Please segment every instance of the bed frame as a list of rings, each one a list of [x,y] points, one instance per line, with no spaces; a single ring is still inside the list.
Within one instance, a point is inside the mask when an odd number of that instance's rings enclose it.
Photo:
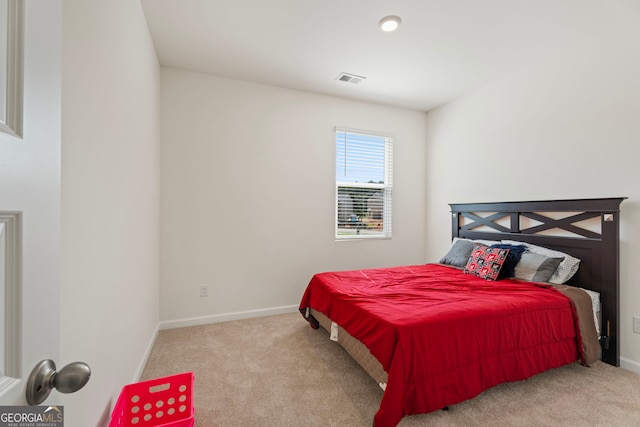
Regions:
[[[450,204],[452,219],[452,237],[491,240],[512,240],[530,243],[564,252],[581,260],[579,270],[567,283],[599,292],[601,300],[601,333],[600,342],[602,349],[601,360],[611,365],[619,367],[619,205],[626,197],[612,198],[489,203],[466,203]],[[363,343],[353,337],[321,312],[310,309],[309,314],[327,331],[335,330],[336,340],[365,371],[384,389],[388,375]],[[536,225],[526,226],[532,219]],[[586,229],[583,221],[590,221]],[[599,227],[598,232],[590,229]],[[559,231],[565,234],[558,235]]]
[[[513,240],[525,242],[564,252],[581,260],[580,267],[575,275],[566,283],[599,292],[601,299],[601,331],[602,361],[615,366],[620,364],[619,341],[619,205],[626,197],[611,198],[489,203],[470,203],[450,204],[452,216],[452,237],[493,240]],[[578,223],[589,220],[593,223],[600,222],[600,231],[594,231]],[[523,224],[535,222],[535,224],[527,227]]]

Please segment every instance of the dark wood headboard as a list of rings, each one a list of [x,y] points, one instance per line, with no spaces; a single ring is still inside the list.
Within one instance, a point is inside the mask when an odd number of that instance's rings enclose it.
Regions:
[[[470,203],[450,204],[452,215],[452,237],[472,239],[503,240],[513,240],[525,242],[564,252],[582,260],[577,273],[566,283],[595,291],[600,292],[602,326],[601,330],[602,360],[607,363],[616,366],[620,364],[619,347],[619,206],[626,197],[611,198],[537,201],[486,203]],[[588,220],[599,221],[593,218],[599,218],[601,230],[595,231],[585,228],[577,223]],[[521,223],[535,223],[531,226],[522,228]],[[548,233],[558,233],[559,229],[563,235],[553,235]]]

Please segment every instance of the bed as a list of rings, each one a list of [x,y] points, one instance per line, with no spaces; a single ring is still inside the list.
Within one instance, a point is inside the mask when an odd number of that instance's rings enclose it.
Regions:
[[[313,328],[325,328],[385,391],[373,422],[376,427],[396,426],[405,415],[431,412],[464,401],[499,383],[521,380],[546,370],[577,362],[588,365],[597,359],[619,367],[619,207],[624,198],[615,198],[519,202],[451,204],[452,242],[450,250],[438,263],[377,269],[319,273],[312,277],[301,300],[300,311]]]

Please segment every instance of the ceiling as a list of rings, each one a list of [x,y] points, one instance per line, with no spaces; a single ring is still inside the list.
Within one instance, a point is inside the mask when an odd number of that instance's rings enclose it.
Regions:
[[[610,2],[603,0],[141,0],[160,63],[164,66],[208,74],[425,111],[446,103],[492,81],[580,45],[606,31],[612,21]],[[399,15],[403,22],[395,33],[384,33],[378,27],[378,21],[386,15]],[[367,77],[360,84],[353,84],[336,80],[341,72]]]

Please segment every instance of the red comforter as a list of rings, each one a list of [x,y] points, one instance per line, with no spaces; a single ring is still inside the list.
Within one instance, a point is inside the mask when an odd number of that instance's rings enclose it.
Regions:
[[[442,264],[423,265],[317,274],[312,278],[301,300],[300,309],[304,314],[308,306],[323,313],[368,347],[388,374],[388,382],[374,422],[376,427],[396,426],[405,415],[429,412],[466,400],[499,383],[524,379],[548,369],[574,362],[580,358],[582,350],[575,310],[569,298],[548,286],[512,280],[486,281]]]

